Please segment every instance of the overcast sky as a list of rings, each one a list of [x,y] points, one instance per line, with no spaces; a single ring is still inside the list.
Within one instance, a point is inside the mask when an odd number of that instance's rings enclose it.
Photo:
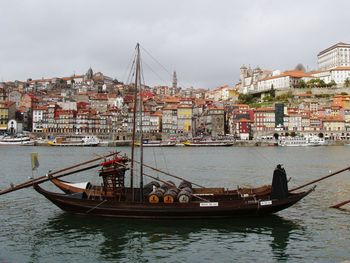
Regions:
[[[0,81],[17,80],[68,76],[87,72],[90,65],[95,72],[100,71],[111,77],[126,81],[128,74],[127,69],[137,41],[164,67],[159,66],[147,53],[143,52],[145,83],[151,85],[171,85],[171,77],[169,73],[176,69],[179,83],[182,87],[211,88],[226,84],[233,85],[239,81],[239,69],[242,64],[274,70],[282,70],[293,69],[299,62],[309,69],[317,68],[317,53],[322,50],[338,42],[350,42],[349,26],[350,22],[350,0],[320,0],[310,1],[292,0],[288,1],[274,0],[237,1],[233,0],[191,0],[140,0],[114,1],[100,0],[93,1],[83,0],[22,0],[0,0]]]

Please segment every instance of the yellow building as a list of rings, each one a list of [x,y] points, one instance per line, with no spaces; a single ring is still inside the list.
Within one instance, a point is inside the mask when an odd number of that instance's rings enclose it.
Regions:
[[[8,113],[9,110],[7,104],[6,106],[6,102],[0,102],[0,131],[5,131],[7,130],[7,126],[9,118]]]
[[[342,132],[346,130],[345,127],[345,123],[343,118],[337,117],[338,118],[335,117],[331,118],[327,118],[322,120],[323,122],[323,128],[325,131],[332,132]]]
[[[191,133],[192,131],[192,106],[190,105],[180,105],[179,107],[178,105],[177,116],[178,123],[177,132],[180,133]]]
[[[7,131],[8,127],[8,123],[9,119],[13,119],[15,116],[15,109],[16,111],[15,103],[11,102],[8,102],[0,101],[0,131]]]

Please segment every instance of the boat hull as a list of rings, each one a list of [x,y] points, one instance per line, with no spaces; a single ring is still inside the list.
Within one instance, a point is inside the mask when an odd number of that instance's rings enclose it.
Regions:
[[[70,195],[66,194],[53,193],[45,190],[38,185],[33,186],[36,191],[43,195],[49,200],[64,211],[77,214],[81,214],[103,216],[121,218],[160,219],[191,219],[214,218],[222,218],[246,216],[258,216],[272,214],[285,209],[296,203],[309,194],[312,190],[291,195],[287,198],[279,200],[271,200],[267,198],[258,200],[244,199],[213,202],[194,201],[189,203],[176,203],[168,204],[162,203],[152,204],[148,203],[128,202],[118,201],[114,199],[96,199],[98,200],[87,199],[81,194],[74,194]]]
[[[184,146],[191,147],[229,147],[234,145],[234,143],[184,143]]]

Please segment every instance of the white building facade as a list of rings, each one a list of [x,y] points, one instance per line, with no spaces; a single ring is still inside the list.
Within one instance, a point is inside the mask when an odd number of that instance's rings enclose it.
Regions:
[[[321,70],[327,70],[332,68],[346,66],[344,67],[349,67],[350,65],[350,44],[340,42],[320,52],[317,57],[318,57],[318,68]]]

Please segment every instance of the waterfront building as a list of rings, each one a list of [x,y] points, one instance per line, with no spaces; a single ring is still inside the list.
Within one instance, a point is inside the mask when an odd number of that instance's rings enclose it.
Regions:
[[[75,133],[76,131],[76,111],[72,110],[67,110],[59,109],[55,112],[55,116],[56,130],[54,130],[54,132],[59,133]]]
[[[246,137],[246,135],[241,136],[242,132],[244,134],[253,132],[252,131],[252,126],[254,126],[254,110],[250,109],[248,105],[244,104],[236,104],[227,108],[226,113],[229,116],[227,117],[228,129],[229,133],[239,138]]]
[[[323,118],[322,121],[323,128],[325,131],[332,132],[342,132],[346,130],[345,127],[345,125],[344,118],[340,117],[330,117],[326,118]]]
[[[275,128],[279,129],[283,129],[284,127],[284,104],[282,103],[276,103],[275,106]]]
[[[261,131],[264,132],[271,132],[275,130],[275,109],[271,107],[263,107],[265,108],[261,108],[255,109],[254,116],[254,122],[255,130],[259,132]]]
[[[37,133],[43,132],[43,126],[44,114],[47,110],[47,107],[41,106],[42,107],[37,107],[33,108],[32,113],[32,132]]]
[[[321,131],[322,129],[322,120],[318,117],[310,117],[310,131]]]
[[[318,60],[318,68],[321,70],[326,70],[338,67],[350,67],[350,44],[340,42],[336,44],[319,52],[317,56]]]
[[[14,119],[10,119],[8,122],[8,126],[7,129],[8,133],[14,135],[12,134],[22,133],[23,131],[23,126],[22,122],[18,121]]]
[[[161,111],[157,111],[155,112],[150,114],[150,133],[158,133],[162,132],[162,113]]]
[[[224,108],[221,107],[209,106],[203,113],[201,117],[201,121],[200,121],[203,126],[205,134],[215,137],[226,134],[225,133],[225,115]]]
[[[186,134],[184,135],[192,136],[192,105],[186,104],[180,104],[177,109],[177,118],[178,124],[177,129],[177,133]]]
[[[0,101],[0,132],[5,132],[6,130],[7,132],[9,119],[13,119],[15,118],[16,106],[14,102],[2,101]]]
[[[297,113],[298,114],[290,114],[292,113],[288,114],[288,123],[287,130],[290,131],[302,131],[302,115]]]
[[[165,133],[173,134],[177,133],[178,122],[177,117],[178,116],[177,111],[177,105],[168,105],[162,109],[162,131]]]
[[[46,110],[43,114],[43,131],[46,133],[51,133],[56,131],[57,129],[57,125],[55,120],[56,112],[56,111],[61,108],[56,104],[54,103],[50,103],[47,107],[47,112]]]
[[[254,125],[254,121],[249,119],[241,118],[242,119],[235,120],[233,123],[232,129],[233,129],[235,137],[240,139],[241,140],[249,140],[252,136],[252,126]]]

